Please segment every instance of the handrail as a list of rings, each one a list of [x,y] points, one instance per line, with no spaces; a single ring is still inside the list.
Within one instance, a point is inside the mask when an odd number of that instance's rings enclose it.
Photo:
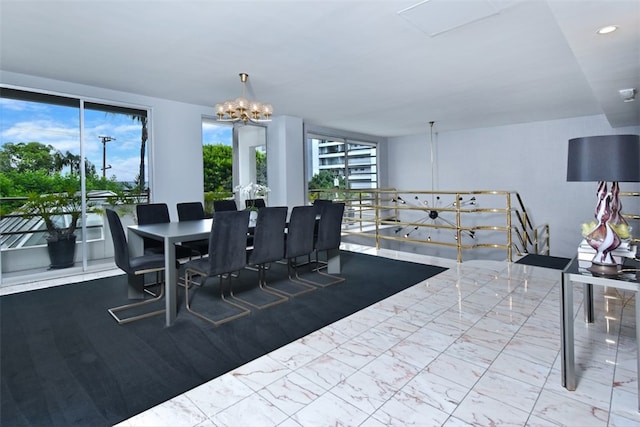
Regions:
[[[41,222],[33,220],[40,215],[30,213],[14,211],[8,214],[0,214],[0,241],[5,245],[7,236],[31,235],[41,233],[47,233],[46,230],[40,227]],[[123,205],[129,203],[135,204],[148,201],[148,193],[124,192],[118,195],[112,194],[101,194],[87,195],[87,200],[94,201],[105,202],[114,205]],[[16,196],[14,197],[0,197],[0,203],[16,203],[25,202],[30,198],[25,196]],[[57,216],[63,217],[73,213],[73,211],[62,211],[54,213]],[[87,229],[103,228],[103,225],[86,225]],[[11,239],[13,241],[22,239]]]
[[[625,211],[624,206],[625,203],[623,203],[622,216],[628,221],[635,221],[638,226],[640,226],[640,214],[632,214]],[[640,192],[620,192],[619,197],[640,197]],[[640,237],[632,237],[630,243],[633,245],[640,245]],[[640,233],[635,235],[640,236]]]
[[[373,238],[377,249],[384,240],[406,242],[455,248],[458,262],[463,261],[463,251],[477,249],[501,249],[505,251],[509,262],[513,262],[514,254],[538,253],[549,254],[549,225],[534,227],[518,192],[508,191],[428,191],[400,190],[392,189],[310,190],[311,198],[325,198],[345,202],[344,234]]]

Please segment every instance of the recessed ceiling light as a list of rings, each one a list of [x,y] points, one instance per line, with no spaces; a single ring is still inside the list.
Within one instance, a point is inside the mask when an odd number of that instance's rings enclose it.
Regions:
[[[613,25],[609,25],[599,28],[597,31],[597,33],[602,35],[611,33],[617,30],[618,28],[617,26]]]

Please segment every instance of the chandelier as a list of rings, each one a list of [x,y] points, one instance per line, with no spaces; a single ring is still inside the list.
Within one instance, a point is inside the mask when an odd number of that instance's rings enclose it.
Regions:
[[[258,101],[248,101],[245,96],[246,83],[249,77],[247,73],[239,73],[242,84],[242,96],[232,100],[227,100],[222,103],[218,103],[215,107],[218,121],[236,122],[241,120],[245,123],[250,122],[267,122],[271,121],[271,116],[273,112],[273,108],[270,104],[262,103]]]

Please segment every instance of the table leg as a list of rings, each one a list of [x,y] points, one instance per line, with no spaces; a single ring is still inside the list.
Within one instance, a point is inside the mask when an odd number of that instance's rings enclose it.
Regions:
[[[562,386],[571,391],[576,389],[575,368],[574,341],[573,297],[573,285],[566,274],[562,274],[560,312],[562,324],[561,331],[561,356],[562,378]]]
[[[340,253],[339,249],[333,249],[327,251],[327,260],[328,264],[327,267],[327,273],[332,274],[339,274],[341,269],[340,257]]]
[[[128,275],[128,299],[144,299],[145,297],[144,289],[145,279],[144,275]],[[130,254],[133,256],[140,256],[144,254],[144,242],[143,238],[135,233],[128,231],[127,242]]]
[[[583,287],[584,291],[584,307],[585,323],[594,323],[594,316],[593,293],[593,284],[585,283]]]
[[[177,282],[176,259],[175,246],[167,237],[164,240],[165,266],[165,289],[166,295],[165,299],[166,309],[166,326],[171,326],[175,321],[177,313]]]

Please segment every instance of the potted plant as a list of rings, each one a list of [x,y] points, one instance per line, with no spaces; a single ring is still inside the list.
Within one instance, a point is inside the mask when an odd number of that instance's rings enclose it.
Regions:
[[[255,198],[262,198],[266,197],[268,192],[270,192],[270,188],[264,185],[251,182],[245,186],[239,185],[234,188],[234,193],[238,193],[241,199],[246,200],[250,200],[251,202],[246,209],[250,211],[250,225],[255,225],[257,218],[257,213],[258,209],[255,205]]]
[[[48,234],[46,240],[52,269],[65,268],[74,266],[76,236],[75,234],[81,214],[82,199],[79,192],[69,191],[47,194],[32,194],[28,197],[27,202],[19,209],[26,218],[42,218]],[[87,213],[94,213],[99,211],[95,205],[87,204]]]

